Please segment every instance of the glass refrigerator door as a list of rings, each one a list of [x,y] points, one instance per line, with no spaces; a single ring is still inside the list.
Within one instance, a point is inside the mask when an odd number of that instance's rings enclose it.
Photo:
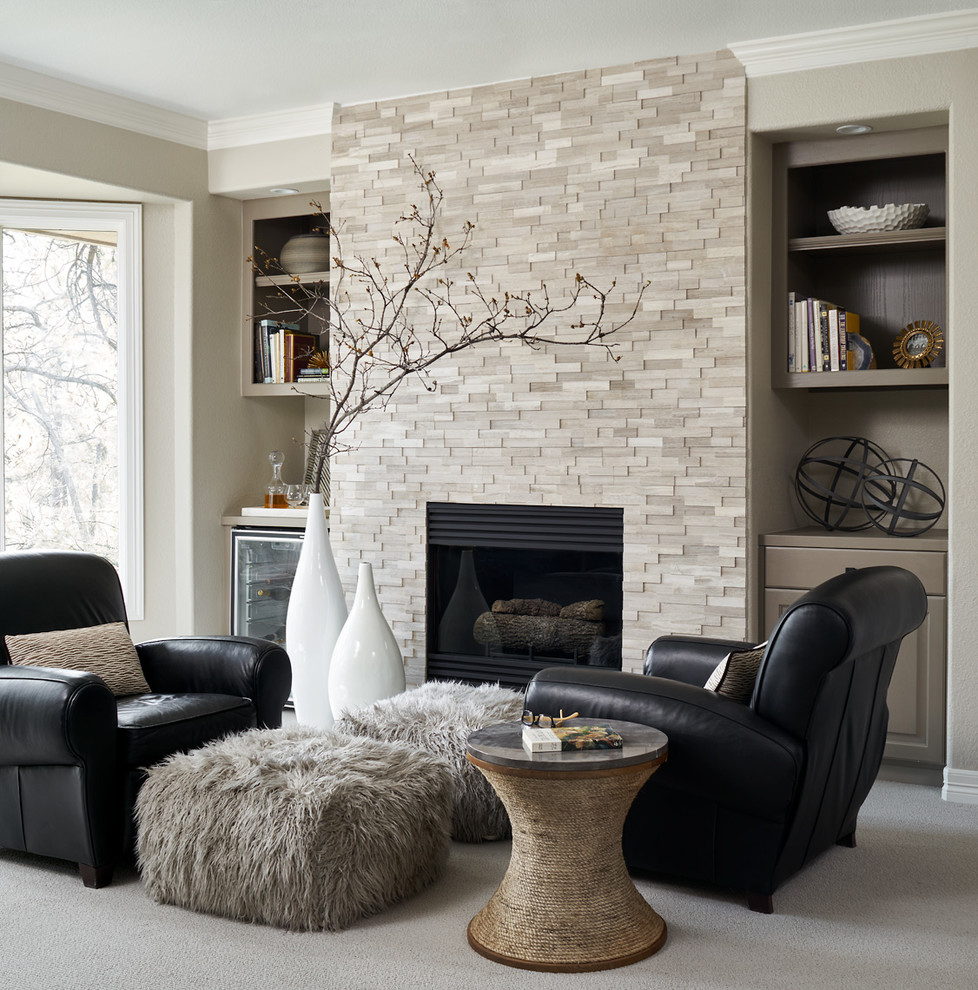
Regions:
[[[231,634],[269,640],[284,646],[288,600],[302,544],[303,531],[294,529],[270,529],[232,528],[232,577]]]

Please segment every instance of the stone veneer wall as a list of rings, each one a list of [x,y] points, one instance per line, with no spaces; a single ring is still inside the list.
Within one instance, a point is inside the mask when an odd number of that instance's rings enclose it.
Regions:
[[[642,279],[651,281],[637,319],[621,333],[618,364],[596,349],[548,347],[535,351],[515,343],[470,350],[436,369],[436,392],[405,385],[386,410],[364,415],[354,435],[358,448],[334,460],[331,527],[340,574],[352,590],[358,559],[372,560],[381,604],[403,648],[410,684],[423,681],[425,641],[425,508],[428,501],[623,506],[625,523],[623,668],[638,670],[650,639],[669,631],[742,638],[745,630],[746,378],[745,325],[745,81],[741,65],[726,51],[339,108],[333,126],[331,205],[334,222],[343,223],[348,252],[393,260],[392,223],[421,193],[407,154],[434,171],[445,194],[441,232],[451,240],[466,219],[478,225],[465,266],[484,285],[523,288],[546,282],[552,296],[566,290],[577,271],[634,299]],[[618,316],[629,309],[619,295]]]

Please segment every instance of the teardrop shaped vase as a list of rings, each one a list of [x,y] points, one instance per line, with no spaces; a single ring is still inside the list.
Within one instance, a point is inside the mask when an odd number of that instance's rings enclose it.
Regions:
[[[330,546],[322,494],[314,493],[309,496],[309,509],[304,539],[289,599],[286,622],[286,649],[291,660],[293,676],[293,700],[297,720],[300,724],[329,729],[334,722],[328,696],[328,672],[333,649],[348,616],[345,596]]]
[[[375,588],[371,564],[362,562],[359,568],[358,583],[354,601],[348,618],[336,641],[329,667],[329,697],[333,718],[339,718],[342,713],[400,693],[405,690],[405,678],[402,655],[392,631],[381,611]]]

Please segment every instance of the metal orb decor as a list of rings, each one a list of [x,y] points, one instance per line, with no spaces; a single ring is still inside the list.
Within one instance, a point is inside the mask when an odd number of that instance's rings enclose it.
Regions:
[[[886,510],[865,503],[864,490],[867,485],[874,487],[887,482],[878,477],[891,460],[886,452],[870,440],[860,437],[830,437],[818,441],[810,446],[799,462],[795,474],[795,492],[802,509],[813,520],[829,530],[856,531],[871,528],[875,523],[874,518],[882,518]],[[888,505],[891,496],[895,497],[895,489],[884,488],[875,492],[875,498]]]
[[[892,458],[878,445],[863,437],[829,437],[812,444],[798,463],[795,475],[795,493],[805,514],[828,530],[857,531],[875,527],[892,536],[914,536],[925,532],[937,523],[945,508],[946,492],[942,481],[932,469],[916,459]]]
[[[863,486],[863,506],[875,526],[888,534],[896,536],[915,536],[927,531],[937,523],[945,508],[946,492],[942,481],[932,469],[915,459],[897,459],[888,461],[884,467],[878,469],[872,483]]]

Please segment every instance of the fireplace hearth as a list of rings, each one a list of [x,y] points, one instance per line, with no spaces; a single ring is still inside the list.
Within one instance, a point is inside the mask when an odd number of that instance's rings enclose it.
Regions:
[[[489,504],[429,503],[427,507],[427,678],[459,680],[470,683],[494,682],[521,689],[540,668],[560,664],[588,664],[621,669],[623,509],[600,507],[550,507]]]

